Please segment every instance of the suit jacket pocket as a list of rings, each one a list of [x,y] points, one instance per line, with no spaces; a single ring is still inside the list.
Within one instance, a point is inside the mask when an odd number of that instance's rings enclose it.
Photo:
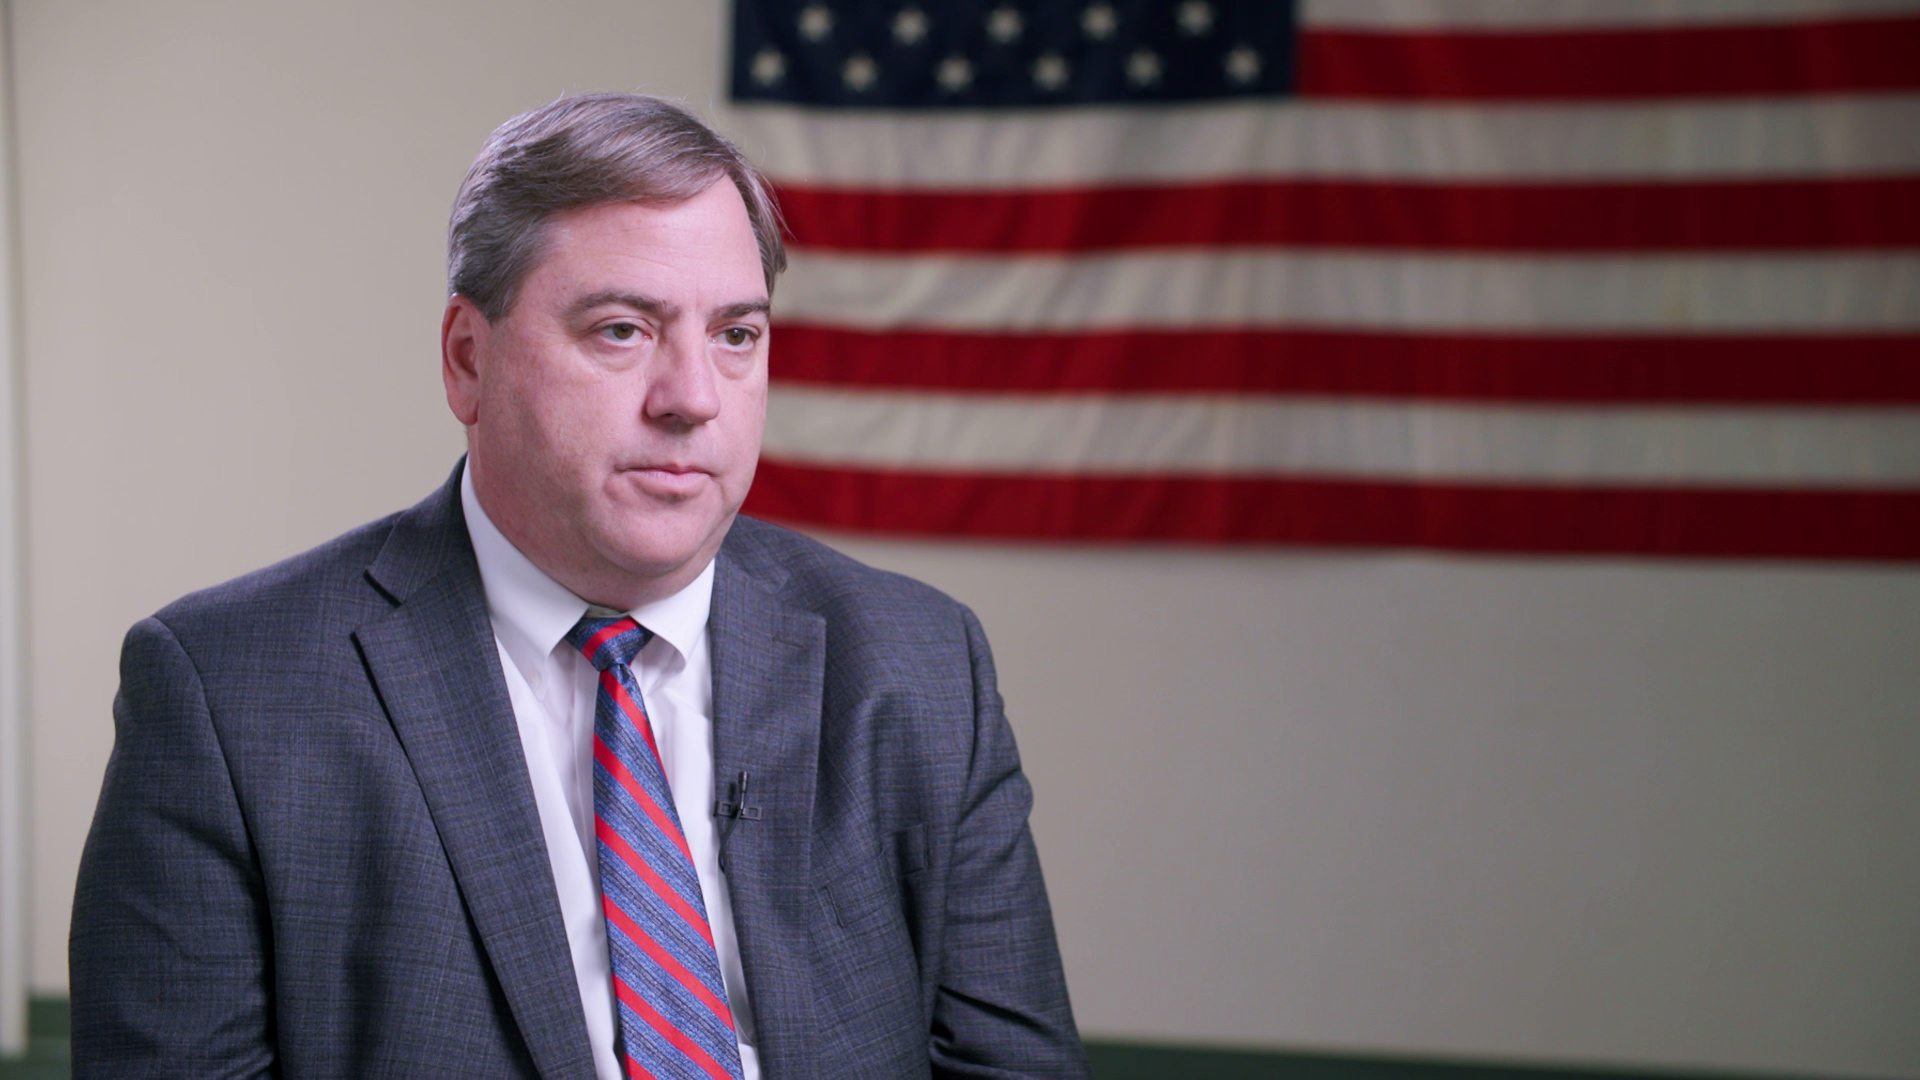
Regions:
[[[884,924],[895,906],[893,894],[882,883],[861,877],[839,877],[819,886],[818,892],[827,913],[836,926],[852,930],[863,930]]]
[[[894,846],[897,871],[900,877],[904,878],[924,870],[929,864],[927,832],[924,823],[918,823],[896,833]]]
[[[891,916],[905,915],[900,909],[902,900],[910,891],[908,880],[926,868],[930,861],[925,824],[917,824],[892,834],[890,850],[878,865],[895,876],[891,883],[871,873],[836,873],[818,888],[821,900],[836,926],[853,929],[865,929],[885,921]]]

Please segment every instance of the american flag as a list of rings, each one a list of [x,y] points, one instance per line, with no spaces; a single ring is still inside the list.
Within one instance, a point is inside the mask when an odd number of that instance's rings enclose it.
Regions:
[[[777,292],[769,423],[749,512],[820,526],[947,536],[1425,547],[1498,551],[1920,559],[1920,4],[1909,0],[772,0],[735,0],[731,70],[732,128],[775,180],[792,235],[792,270]]]

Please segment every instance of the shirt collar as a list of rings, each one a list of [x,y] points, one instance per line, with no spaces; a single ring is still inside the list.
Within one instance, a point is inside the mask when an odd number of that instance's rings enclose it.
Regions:
[[[676,593],[633,609],[628,614],[676,650],[683,659],[692,656],[697,643],[705,636],[709,617],[715,568],[713,560],[709,560],[699,576]]]
[[[512,544],[487,516],[478,499],[468,467],[462,469],[461,488],[463,510],[496,634],[515,665],[530,678],[586,612],[589,604],[549,576]],[[711,559],[698,577],[676,593],[631,610],[627,613],[686,658],[707,629],[715,567]]]

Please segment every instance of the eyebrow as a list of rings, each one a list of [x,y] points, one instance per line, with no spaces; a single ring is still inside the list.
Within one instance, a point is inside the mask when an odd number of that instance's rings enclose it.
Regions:
[[[573,318],[605,305],[621,305],[668,321],[681,313],[677,305],[642,294],[608,290],[582,296],[567,307],[565,316]],[[770,301],[765,299],[735,302],[714,311],[715,318],[733,319],[755,314],[770,314]]]
[[[725,306],[715,312],[716,316],[723,319],[735,319],[754,314],[763,314],[770,315],[770,300],[745,301]]]
[[[607,305],[621,305],[665,319],[678,315],[678,306],[643,294],[607,290],[586,295],[575,300],[566,310],[566,316],[570,318],[582,315],[596,308]]]

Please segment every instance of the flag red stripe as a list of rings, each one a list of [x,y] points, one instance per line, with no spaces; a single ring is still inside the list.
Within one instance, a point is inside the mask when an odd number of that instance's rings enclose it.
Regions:
[[[640,1019],[657,1032],[671,1045],[716,1080],[730,1080],[731,1074],[694,1041],[657,1012],[637,993],[616,975],[613,981],[619,1000],[633,1011]]]
[[[1672,488],[1555,487],[1167,476],[1087,477],[903,473],[816,468],[762,459],[746,508],[749,513],[790,522],[898,533],[1017,539],[1136,540],[1426,548],[1510,552],[1887,560],[1920,560],[1920,490],[1803,491]]]
[[[873,332],[781,321],[773,338],[771,373],[778,382],[996,393],[1129,392],[1261,393],[1431,399],[1600,403],[1853,404],[1920,404],[1920,336],[1821,336],[1565,337],[1378,333],[1299,330],[1143,330],[1050,334],[992,334],[928,331]]]
[[[644,788],[597,733],[593,742],[593,756],[622,788],[626,790],[641,810],[676,846],[692,863],[690,850],[680,828]]]
[[[1876,248],[1920,245],[1920,177],[1697,183],[1575,184],[1467,184],[1288,181],[1033,190],[909,191],[782,185],[778,197],[796,245],[826,250],[898,252],[1074,252],[1188,246],[1416,247],[1441,250],[1560,251]]]
[[[729,1007],[610,898],[603,896],[603,907],[608,921],[612,923],[632,942],[693,996],[704,1004],[732,1031],[734,1026]]]
[[[1404,99],[1584,99],[1903,90],[1920,87],[1920,17],[1893,17],[1763,25],[1511,32],[1444,31],[1408,33],[1303,29],[1298,39],[1296,88],[1302,95]]]
[[[608,822],[596,816],[595,825],[597,838],[609,847],[624,862],[694,930],[712,947],[713,943],[710,928],[701,913],[679,895],[672,885],[661,878],[648,861],[631,847]]]

